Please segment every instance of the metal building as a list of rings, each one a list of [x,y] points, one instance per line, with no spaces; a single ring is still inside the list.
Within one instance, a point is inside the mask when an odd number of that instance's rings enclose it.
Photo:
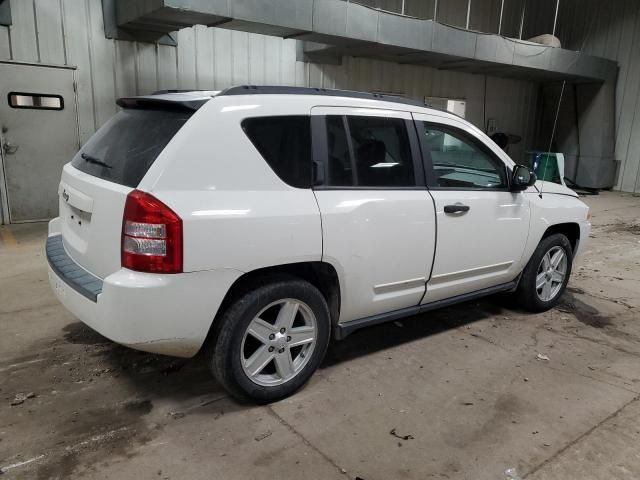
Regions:
[[[56,215],[59,170],[100,125],[116,112],[116,97],[149,93],[159,89],[222,89],[235,84],[278,84],[388,92],[423,100],[464,102],[466,118],[484,130],[497,128],[522,137],[508,152],[518,162],[528,149],[545,148],[554,132],[554,146],[567,155],[567,176],[585,186],[640,192],[640,81],[640,3],[635,0],[357,0],[100,0],[0,0],[0,119],[2,150],[0,177],[0,215],[3,223],[43,220]],[[556,35],[562,47],[553,47],[523,40],[543,34]],[[557,114],[557,131],[550,131]]]

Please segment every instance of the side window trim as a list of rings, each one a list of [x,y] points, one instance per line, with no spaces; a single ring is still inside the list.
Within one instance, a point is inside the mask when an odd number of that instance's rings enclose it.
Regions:
[[[352,174],[352,180],[355,186],[359,186],[358,167],[357,169],[356,158],[353,144],[353,140],[351,136],[351,131],[347,115],[342,115],[341,117],[346,136],[347,145],[349,153],[350,159],[350,163]],[[327,157],[327,165],[329,163]],[[327,178],[331,178],[330,176]]]
[[[312,160],[312,188],[320,187],[326,183],[326,179],[329,178],[328,163],[325,159],[328,158],[327,132],[325,115],[311,115],[311,122]]]
[[[404,186],[360,186],[356,185],[346,186],[332,186],[327,184],[330,177],[328,155],[328,135],[326,123],[328,116],[341,117],[345,130],[352,169],[354,173],[354,182],[358,183],[353,146],[349,128],[348,115],[340,113],[328,114],[311,114],[312,159],[314,167],[314,182],[312,188],[316,190],[424,190],[428,188],[425,179],[425,168],[421,144],[414,120],[405,118],[397,117],[404,120],[407,135],[409,140],[410,152],[414,169],[414,185]]]
[[[427,188],[424,161],[416,124],[413,120],[405,120],[406,129],[409,140],[410,149],[414,167],[414,178],[416,187],[423,189]]]
[[[427,187],[430,190],[437,189],[432,185],[436,185],[437,181],[434,170],[431,152],[427,145],[423,135],[420,130],[424,130],[425,121],[418,120],[414,120],[415,129],[421,151],[424,171],[424,175]]]
[[[414,120],[423,158],[424,169],[428,190],[459,191],[510,191],[510,178],[508,166],[489,148],[478,139],[462,129],[453,125],[423,120]],[[456,133],[465,140],[468,141],[488,156],[493,163],[498,165],[502,169],[506,186],[502,187],[446,187],[438,186],[432,159],[431,152],[427,145],[423,135],[418,134],[423,130],[425,126],[431,126],[437,129],[450,130]]]

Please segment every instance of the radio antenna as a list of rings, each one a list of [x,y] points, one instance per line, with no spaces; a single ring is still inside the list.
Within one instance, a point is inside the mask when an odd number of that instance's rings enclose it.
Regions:
[[[563,80],[561,91],[556,111],[554,121],[552,132],[549,144],[549,147],[547,151],[547,162],[551,152],[552,146],[556,131],[559,114],[561,106],[566,85],[566,80]],[[539,197],[542,198],[543,189],[545,181],[543,177],[541,184],[539,192]]]

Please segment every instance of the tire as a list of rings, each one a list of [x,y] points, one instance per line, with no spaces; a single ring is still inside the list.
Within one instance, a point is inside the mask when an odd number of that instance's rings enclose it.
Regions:
[[[573,253],[571,243],[564,234],[554,234],[542,239],[523,271],[516,293],[516,300],[519,306],[531,312],[544,312],[558,304],[566,288],[571,273]],[[547,262],[552,255],[556,261],[555,255],[560,252],[565,258],[558,260],[558,267],[564,266],[564,275],[561,282],[559,276],[554,272],[543,268],[542,261]],[[540,288],[541,281],[545,279],[545,286]],[[563,268],[557,268],[555,272],[560,273]],[[554,279],[549,287],[549,278],[556,278]]]
[[[206,352],[206,360],[214,376],[232,396],[241,401],[264,403],[282,399],[294,393],[304,385],[318,367],[325,355],[329,341],[331,327],[329,309],[323,296],[317,288],[305,281],[292,277],[260,285],[243,294],[223,313],[215,335]]]

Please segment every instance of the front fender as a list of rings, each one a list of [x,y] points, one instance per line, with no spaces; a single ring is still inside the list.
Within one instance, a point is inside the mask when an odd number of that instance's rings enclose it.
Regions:
[[[530,230],[521,263],[523,269],[547,231],[552,226],[564,224],[576,224],[580,232],[574,257],[578,255],[583,251],[591,229],[591,224],[587,218],[589,209],[577,196],[561,193],[543,193],[542,198],[535,192],[526,194],[530,196],[531,213]]]

